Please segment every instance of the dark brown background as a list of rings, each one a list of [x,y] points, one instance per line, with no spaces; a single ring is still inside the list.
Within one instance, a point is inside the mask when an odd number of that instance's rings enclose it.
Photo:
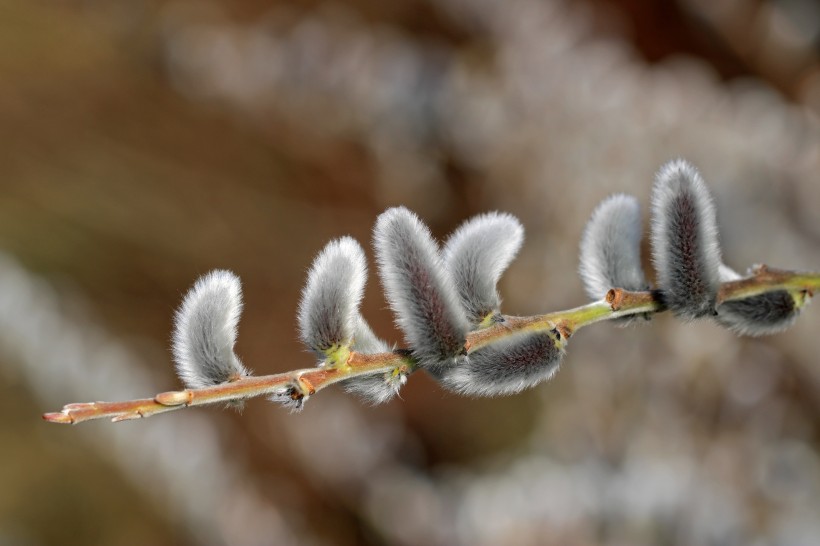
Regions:
[[[386,207],[402,203],[416,210],[441,238],[472,214],[497,208],[519,216],[528,231],[524,249],[502,282],[506,313],[541,313],[584,303],[575,250],[587,216],[600,199],[617,190],[636,194],[646,206],[653,173],[667,159],[685,155],[699,166],[716,195],[726,262],[741,270],[753,262],[820,270],[820,8],[810,0],[723,3],[610,1],[565,2],[369,1],[348,2],[0,2],[0,250],[0,544],[752,544],[812,544],[820,532],[820,314],[812,306],[791,332],[759,340],[739,339],[709,323],[681,324],[664,315],[636,331],[597,326],[574,337],[564,367],[551,382],[515,397],[474,401],[446,393],[419,374],[388,407],[370,408],[334,390],[317,395],[298,416],[263,401],[251,401],[242,415],[211,409],[185,411],[140,422],[56,427],[38,417],[71,401],[140,397],[177,386],[167,348],[173,310],[197,276],[215,267],[231,269],[242,277],[246,303],[237,351],[259,375],[312,364],[297,341],[294,320],[301,282],[313,256],[330,238],[350,233],[368,247],[373,220]],[[363,311],[380,336],[400,342],[373,274]]]

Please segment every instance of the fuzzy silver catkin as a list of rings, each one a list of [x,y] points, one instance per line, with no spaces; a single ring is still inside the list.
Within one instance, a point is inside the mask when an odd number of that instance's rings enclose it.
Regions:
[[[725,302],[717,308],[717,322],[738,334],[754,337],[779,333],[791,327],[797,319],[801,310],[796,304],[794,297],[788,291],[779,290],[747,298]]]
[[[676,316],[686,319],[693,319],[714,314],[714,305],[720,282],[719,275],[721,261],[715,208],[707,187],[696,169],[685,160],[679,159],[665,164],[657,174],[652,193],[652,255],[657,274],[657,281],[666,305]]]
[[[355,240],[349,237],[344,237],[328,244],[316,258],[310,270],[300,305],[298,319],[301,338],[305,344],[322,358],[327,357],[327,351],[346,346],[358,352],[371,354],[389,352],[389,346],[374,334],[359,312],[367,275],[366,259],[363,250]],[[393,377],[392,372],[353,378],[340,382],[345,389],[374,404],[383,403],[393,397],[406,379],[404,375]],[[292,397],[292,389],[277,394],[273,399],[295,411],[301,410],[307,398]]]
[[[729,301],[718,306],[716,319],[718,323],[738,334],[754,337],[779,333],[791,327],[800,315],[801,308],[797,303],[793,295],[784,289],[742,299]],[[720,274],[722,282],[738,280],[743,278],[729,267],[722,264]]]
[[[231,271],[215,270],[199,278],[192,289],[188,292],[176,314],[173,338],[173,352],[178,375],[188,389],[201,388],[226,382],[237,377],[248,375],[247,371],[233,351],[237,334],[237,327],[242,308],[241,282]]]
[[[474,217],[461,225],[448,239],[442,253],[445,268],[452,276],[462,305],[472,326],[476,326],[489,315],[499,312],[501,300],[496,287],[501,276],[519,251],[523,241],[524,231],[519,221],[510,214],[491,212]]]
[[[421,366],[429,369],[446,367],[455,364],[455,357],[462,351],[470,324],[462,307],[452,279],[442,265],[438,247],[427,228],[414,213],[402,207],[387,210],[378,217],[374,230],[374,244],[382,282],[389,304],[395,315],[397,325],[403,332],[406,340]]]
[[[356,319],[352,349],[363,354],[373,354],[390,352],[391,349],[388,343],[376,336],[369,325],[361,315],[358,315]]]
[[[476,396],[494,396],[514,394],[534,386],[548,379],[557,371],[564,354],[564,341],[556,330],[545,332],[521,332],[482,348],[470,354],[460,362],[458,366],[447,370],[439,379],[443,386],[461,394]]]
[[[593,300],[603,299],[611,288],[621,288],[633,291],[645,290],[649,287],[641,265],[640,246],[642,227],[639,203],[636,198],[623,194],[615,194],[602,201],[593,212],[586,226],[580,245],[580,261],[579,272],[587,294]]]
[[[363,296],[367,275],[367,266],[364,252],[360,245],[352,237],[344,237],[327,244],[314,261],[308,275],[308,279],[302,293],[298,314],[298,321],[301,340],[321,358],[325,358],[328,351],[350,344],[358,318],[358,309]]]
[[[400,389],[407,382],[407,375],[403,373],[395,374],[391,371],[348,379],[340,383],[346,391],[356,395],[372,405],[378,405],[387,402],[397,395]],[[390,348],[387,343],[376,336],[363,318],[359,317],[354,338],[353,350],[365,354],[373,354],[390,352]]]

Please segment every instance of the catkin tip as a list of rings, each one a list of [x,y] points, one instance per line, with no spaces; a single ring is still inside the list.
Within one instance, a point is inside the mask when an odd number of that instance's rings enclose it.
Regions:
[[[594,300],[603,299],[611,288],[618,288],[634,291],[649,289],[641,264],[640,249],[642,226],[639,202],[636,198],[623,194],[615,194],[602,201],[593,212],[584,231],[580,246],[580,259],[579,272],[589,298]]]
[[[665,164],[657,173],[652,192],[652,255],[657,274],[658,287],[663,293],[664,301],[673,313],[684,319],[693,319],[712,315],[719,286],[721,261],[715,208],[707,186],[694,166],[681,158]]]
[[[489,212],[472,218],[461,225],[448,239],[442,252],[444,265],[453,279],[462,306],[472,327],[478,326],[488,317],[499,312],[501,300],[497,290],[497,284],[501,276],[515,257],[523,243],[524,229],[515,217],[507,213]]]
[[[452,278],[442,265],[439,249],[429,230],[414,213],[402,207],[389,209],[378,217],[374,230],[374,244],[381,278],[388,302],[395,315],[397,326],[403,331],[406,341],[423,367],[436,367],[445,366],[462,350],[469,327],[469,323],[461,304]]]
[[[242,296],[240,280],[234,273],[224,270],[215,270],[199,278],[185,297],[177,312],[173,337],[173,352],[179,377],[188,388],[200,388],[227,382],[233,378],[248,375],[247,371],[233,351],[237,333],[237,326],[242,312]]]
[[[332,351],[350,344],[353,337],[367,276],[367,266],[364,252],[358,242],[348,236],[329,242],[315,259],[309,271],[307,281],[302,293],[298,314],[298,321],[300,337],[304,344],[322,358]]]

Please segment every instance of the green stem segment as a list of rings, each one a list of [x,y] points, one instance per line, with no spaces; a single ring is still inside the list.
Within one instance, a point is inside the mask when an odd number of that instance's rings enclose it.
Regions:
[[[782,290],[787,290],[791,292],[806,292],[810,298],[816,290],[820,290],[820,273],[806,273],[789,271],[770,268],[762,264],[754,269],[751,277],[721,284],[717,299],[718,305],[724,302],[747,298],[773,291]]]
[[[617,288],[610,290],[604,299],[589,304],[564,311],[529,317],[505,317],[504,321],[491,327],[473,332],[467,338],[466,348],[468,353],[473,352],[513,333],[523,331],[531,332],[556,330],[565,339],[569,339],[578,329],[598,322],[632,315],[659,312],[665,308],[654,292],[632,292]]]

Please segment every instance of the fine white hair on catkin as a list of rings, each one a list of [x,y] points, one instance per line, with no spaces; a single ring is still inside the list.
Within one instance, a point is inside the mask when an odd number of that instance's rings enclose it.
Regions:
[[[198,279],[192,289],[188,292],[176,313],[173,340],[173,352],[178,375],[187,388],[201,388],[226,382],[249,374],[233,350],[237,335],[237,327],[242,309],[242,296],[240,279],[233,273],[225,270],[214,270]]]
[[[587,224],[581,240],[579,272],[586,291],[589,297],[594,300],[602,299],[611,288],[621,288],[632,291],[647,290],[648,286],[641,264],[640,247],[642,228],[640,208],[637,198],[624,194],[615,194],[602,201],[593,212]]]
[[[452,277],[462,305],[472,326],[476,326],[487,316],[500,311],[501,300],[497,290],[497,284],[501,276],[515,257],[523,242],[524,230],[518,219],[509,214],[494,212],[490,212],[473,217],[464,223],[448,238],[442,253],[443,261],[446,269]]]
[[[652,255],[657,274],[657,281],[666,305],[677,316],[684,319],[693,319],[713,314],[716,296],[719,288],[721,259],[715,208],[707,186],[694,166],[681,158],[663,165],[656,176],[652,192]]]
[[[350,237],[344,237],[327,244],[314,261],[309,272],[299,305],[298,318],[300,337],[307,347],[324,359],[328,350],[349,344],[354,336],[356,324],[359,314],[359,307],[363,296],[367,275],[367,266],[364,251],[356,240]]]
[[[739,280],[743,277],[733,269],[721,262],[719,269],[719,278],[721,282],[727,282],[732,281]]]
[[[377,337],[361,315],[359,309],[366,283],[367,271],[365,254],[359,243],[349,237],[344,237],[328,244],[315,259],[308,275],[308,280],[302,294],[298,319],[302,341],[323,359],[327,355],[326,351],[345,346],[355,351],[366,354],[385,353],[390,351],[388,344]],[[394,376],[391,372],[353,378],[340,382],[344,388],[374,405],[386,402],[394,396],[406,379],[406,375]],[[295,406],[288,392],[277,399],[291,405],[291,409],[298,410],[304,406],[304,397]]]
[[[457,355],[461,353],[470,325],[461,304],[452,278],[442,265],[438,246],[432,237],[429,230],[414,213],[403,207],[390,208],[378,217],[374,230],[374,244],[381,278],[388,302],[395,315],[397,326],[403,331],[406,341],[423,368],[438,368],[453,365]]]
[[[392,370],[369,375],[343,380],[341,384],[346,391],[355,394],[364,401],[372,405],[377,405],[387,402],[397,395],[400,389],[406,382],[407,374],[394,374]],[[370,327],[362,317],[358,317],[354,337],[353,350],[365,354],[390,353],[389,345],[375,335]]]
[[[373,354],[390,352],[390,347],[388,343],[376,336],[369,325],[361,315],[358,315],[355,324],[352,349],[363,354]]]
[[[563,342],[556,330],[546,332],[521,332],[471,353],[455,367],[447,370],[439,379],[446,388],[465,395],[488,397],[514,394],[535,386],[551,377],[557,370],[564,355]]]

